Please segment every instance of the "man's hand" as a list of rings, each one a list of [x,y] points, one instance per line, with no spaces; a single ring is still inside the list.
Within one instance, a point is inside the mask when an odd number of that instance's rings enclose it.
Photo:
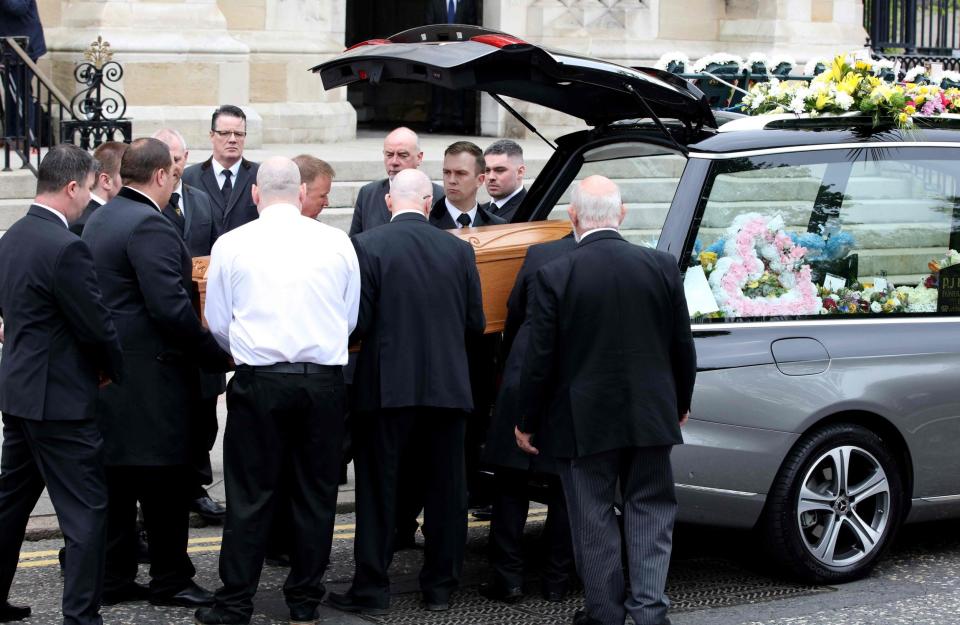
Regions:
[[[103,372],[98,372],[98,387],[102,389],[108,385],[113,381],[110,378],[107,374]]]
[[[531,444],[531,441],[533,434],[521,432],[518,427],[515,426],[515,435],[517,444],[520,449],[526,453],[532,455],[539,455],[539,450]]]
[[[689,410],[682,415],[681,415],[679,419],[679,423],[680,427],[683,427],[688,421],[690,416],[690,412]]]

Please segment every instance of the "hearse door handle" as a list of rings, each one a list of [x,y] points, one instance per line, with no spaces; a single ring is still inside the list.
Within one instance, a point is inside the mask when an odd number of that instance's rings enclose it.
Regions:
[[[783,374],[794,376],[819,374],[825,372],[829,366],[830,356],[823,344],[812,338],[788,338],[774,341],[771,345],[771,352],[778,368]]]

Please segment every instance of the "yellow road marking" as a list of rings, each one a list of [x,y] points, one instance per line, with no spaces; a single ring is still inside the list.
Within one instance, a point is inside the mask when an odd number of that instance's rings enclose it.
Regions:
[[[59,565],[58,559],[49,557],[58,555],[59,550],[42,550],[38,551],[20,551],[18,568],[34,568]],[[212,537],[201,537],[188,539],[187,553],[213,553],[219,551],[222,538],[218,536]],[[334,526],[334,539],[346,540],[355,538],[355,532],[346,530],[355,530],[355,524],[342,524]],[[529,512],[528,521],[537,521],[546,517],[546,510],[539,509]],[[467,522],[469,528],[489,527],[490,520],[476,520]],[[422,522],[422,517],[417,520]]]

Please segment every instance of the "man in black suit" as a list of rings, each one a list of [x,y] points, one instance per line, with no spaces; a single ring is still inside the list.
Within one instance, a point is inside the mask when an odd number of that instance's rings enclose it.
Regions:
[[[98,384],[121,380],[122,358],[116,329],[102,300],[89,248],[67,229],[68,222],[77,219],[88,201],[94,166],[93,160],[85,151],[65,143],[50,149],[39,166],[36,199],[26,216],[17,221],[0,240],[0,314],[5,320],[3,357],[0,361],[0,408],[3,414],[3,443],[0,464],[0,623],[29,617],[31,608],[12,606],[7,602],[29,516],[46,485],[64,535],[67,553],[62,606],[64,623],[101,625],[99,610],[103,581],[107,494],[103,465],[103,441],[92,417]]]
[[[466,493],[463,449],[466,417],[473,405],[464,337],[481,333],[485,327],[480,282],[471,245],[431,227],[425,218],[432,199],[430,181],[422,172],[406,170],[395,175],[387,201],[393,216],[391,223],[354,237],[361,273],[361,307],[356,333],[362,344],[355,375],[355,386],[366,390],[355,397],[353,432],[357,500],[356,565],[352,587],[344,594],[330,593],[328,603],[342,611],[381,613],[390,607],[388,567],[391,562],[399,455],[406,442],[415,436],[423,441],[426,466],[421,478],[425,495],[426,541],[420,583],[426,610],[448,610],[451,593],[459,583],[466,538]]]
[[[43,29],[40,19],[36,0],[0,0],[0,37],[28,37],[29,41],[25,51],[34,62],[47,51]],[[11,72],[6,81],[4,92],[4,106],[6,113],[6,136],[11,137],[22,136],[24,128],[19,112],[23,110],[21,98],[26,97],[28,84],[22,83],[19,72]],[[37,103],[34,95],[28,108],[26,127],[36,132],[33,118]]]
[[[189,488],[195,479],[191,465],[190,426],[199,394],[198,363],[223,371],[227,358],[201,324],[193,306],[192,260],[181,238],[159,207],[167,205],[176,179],[171,175],[172,161],[167,146],[154,138],[136,139],[122,156],[121,171],[125,184],[117,196],[92,215],[82,234],[92,253],[105,303],[114,315],[124,352],[125,378],[123,383],[101,389],[95,410],[105,442],[108,490],[108,540],[104,604],[147,598],[156,605],[198,606],[210,604],[213,595],[191,581],[195,571],[187,554]],[[136,501],[140,501],[149,543],[151,582],[148,590],[136,584]]]
[[[444,154],[443,177],[445,197],[435,201],[429,217],[430,223],[442,229],[449,229],[504,224],[505,220],[491,213],[477,202],[477,194],[485,179],[485,163],[481,149],[470,141],[458,141],[447,147]],[[479,478],[481,448],[488,429],[495,384],[495,364],[499,343],[499,335],[486,335],[469,338],[468,345],[471,384],[474,400],[474,409],[468,422],[466,437],[466,455],[468,488],[471,508],[481,510],[474,513],[478,516],[488,514],[489,497],[482,487]]]
[[[359,191],[348,235],[353,236],[390,222],[391,215],[386,203],[386,197],[390,190],[390,183],[399,172],[408,169],[418,169],[422,163],[423,155],[417,134],[408,128],[400,127],[390,132],[384,140],[383,160],[387,178],[365,184]],[[400,473],[397,502],[396,538],[393,544],[397,550],[416,547],[417,518],[423,506],[419,461],[421,454],[416,441],[412,441],[409,448],[403,452]],[[345,370],[345,377],[348,388],[352,383],[355,357],[351,356],[351,362]],[[432,187],[433,197],[438,199],[443,197],[443,188],[434,183]]]
[[[419,168],[422,163],[423,155],[417,134],[408,128],[400,127],[390,132],[384,140],[383,159],[387,177],[381,180],[371,182],[365,185],[359,190],[348,235],[352,236],[389,222],[391,217],[387,207],[385,198],[389,191],[390,182],[396,174],[403,170]],[[439,185],[433,184],[434,198],[443,198],[443,191]]]
[[[93,156],[97,166],[94,177],[94,183],[90,190],[90,199],[81,216],[69,225],[69,230],[80,237],[84,227],[91,214],[101,206],[116,196],[122,186],[122,181],[119,174],[121,157],[129,145],[121,142],[109,141],[103,143],[94,150]]]
[[[573,621],[581,624],[622,625],[628,612],[635,623],[666,624],[669,603],[664,590],[669,563],[676,506],[670,457],[672,446],[682,443],[680,427],[688,417],[696,371],[696,359],[681,275],[672,255],[629,244],[617,230],[626,213],[617,186],[605,177],[590,176],[574,188],[569,213],[579,240],[576,250],[543,266],[536,275],[536,299],[531,311],[530,339],[521,377],[521,417],[515,431],[518,446],[529,454],[538,453],[531,440],[557,457],[568,507],[577,568],[585,589],[586,608]],[[626,589],[621,568],[621,538],[613,507],[617,479],[620,483],[630,587]]]
[[[477,203],[477,194],[485,179],[485,163],[482,151],[477,145],[468,141],[458,141],[447,147],[444,153],[443,169],[444,197],[435,200],[429,218],[430,223],[443,229],[448,229],[503,224],[507,221],[493,214]]]
[[[186,245],[191,257],[210,256],[213,245],[220,234],[219,224],[209,195],[199,189],[183,183],[182,176],[189,154],[185,141],[180,133],[174,129],[167,128],[157,131],[153,137],[167,144],[173,164],[171,172],[176,181],[176,185],[166,206],[161,211],[174,225]],[[191,441],[194,447],[194,457],[193,464],[196,470],[196,481],[190,489],[191,509],[209,523],[216,524],[222,523],[226,508],[209,496],[204,486],[213,483],[213,474],[209,453],[215,443],[218,431],[217,408],[218,396],[225,391],[225,376],[221,374],[210,374],[200,373],[201,394],[196,406],[197,419],[192,422],[194,430]]]
[[[211,198],[221,232],[226,232],[257,218],[258,213],[250,191],[256,179],[258,164],[243,158],[244,143],[247,134],[246,115],[238,106],[224,105],[213,111],[210,137],[213,155],[202,163],[191,165],[184,170],[182,178],[185,183],[206,192]]]
[[[431,117],[429,121],[429,132],[439,132],[444,131],[456,134],[464,134],[467,129],[465,124],[467,111],[466,91],[434,87],[431,91]],[[425,24],[452,24],[479,25],[478,9],[476,0],[428,0],[425,16]]]
[[[485,186],[492,200],[485,206],[489,211],[507,222],[511,222],[514,214],[526,195],[526,191],[523,186],[523,178],[526,170],[521,146],[512,140],[505,139],[494,142],[484,151],[485,169]]]
[[[545,453],[534,456],[523,453],[516,445],[514,429],[519,413],[520,375],[529,340],[530,318],[527,313],[529,303],[534,301],[535,277],[538,270],[551,261],[567,254],[577,247],[572,233],[563,239],[529,247],[508,300],[501,354],[506,356],[501,384],[482,460],[494,470],[492,493],[492,515],[489,536],[489,552],[493,573],[491,581],[480,586],[480,595],[513,604],[523,598],[524,560],[522,542],[530,500],[530,481],[545,486],[548,515],[543,530],[545,562],[541,576],[541,592],[548,601],[561,601],[569,590],[569,579],[573,558],[570,533],[565,501],[557,472],[555,460]]]

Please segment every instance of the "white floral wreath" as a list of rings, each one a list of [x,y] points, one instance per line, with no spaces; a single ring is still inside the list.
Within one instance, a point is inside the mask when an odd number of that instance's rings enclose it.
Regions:
[[[822,302],[812,281],[810,266],[803,263],[807,249],[794,244],[792,239],[784,230],[784,221],[781,215],[771,217],[749,212],[737,217],[727,232],[723,253],[708,280],[720,309],[728,317],[759,317],[809,315],[818,314],[822,306]],[[775,297],[747,297],[742,290],[748,283],[759,280],[767,269],[775,275],[787,292]]]

